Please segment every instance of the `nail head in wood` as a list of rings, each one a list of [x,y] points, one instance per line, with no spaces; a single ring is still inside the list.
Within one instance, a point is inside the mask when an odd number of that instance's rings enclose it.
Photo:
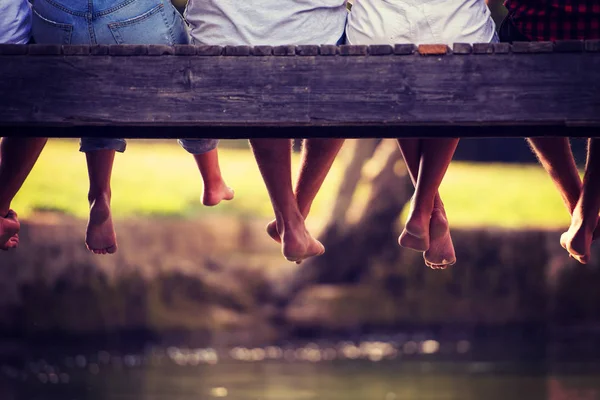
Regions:
[[[28,45],[16,44],[0,44],[0,55],[26,55],[28,52]]]
[[[109,53],[108,45],[104,45],[103,44],[99,45],[94,45],[90,46],[90,54],[92,55],[99,56],[108,55]]]
[[[182,56],[191,56],[196,55],[196,48],[194,45],[184,44],[177,44],[173,46],[175,55]]]
[[[147,45],[127,44],[123,44],[121,45],[109,45],[109,55],[116,56],[134,56],[147,55],[148,51]]]
[[[251,50],[250,46],[244,46],[246,45],[238,46],[233,46],[229,45],[224,47],[224,55],[227,56],[249,56],[251,52]]]
[[[148,45],[148,55],[152,56],[173,55],[174,55],[175,52],[174,47],[166,45],[161,45],[151,44],[153,45]]]
[[[554,44],[554,51],[562,53],[575,52],[584,52],[584,40],[565,40],[563,41],[556,41]]]
[[[340,50],[340,55],[345,56],[360,56],[367,55],[368,53],[368,46],[366,45],[341,45],[339,46]]]
[[[600,40],[589,40],[585,41],[585,51],[588,52],[600,52]]]
[[[296,49],[297,55],[302,56],[315,56],[319,55],[319,46],[317,45],[298,45],[300,46],[296,46]]]
[[[394,54],[397,55],[410,55],[414,54],[416,48],[414,44],[395,44],[394,49]]]
[[[273,47],[273,55],[278,56],[295,56],[296,54],[296,49],[294,45],[280,45],[282,46],[277,46]]]
[[[371,55],[375,56],[388,55],[393,54],[393,47],[390,45],[385,44],[381,45],[370,45],[368,48],[368,53]]]
[[[338,54],[338,46],[334,45],[321,45],[320,48],[320,54],[324,56],[333,56]]]
[[[496,54],[506,54],[510,53],[511,45],[508,43],[494,43],[493,46],[495,55]]]
[[[418,46],[418,50],[419,54],[424,55],[445,55],[447,54],[449,49],[447,45],[443,44],[423,44]]]
[[[463,55],[472,53],[472,46],[468,43],[454,43],[453,45],[453,49],[452,49],[454,54],[458,54]]]
[[[203,56],[219,56],[223,53],[223,49],[221,46],[207,45],[199,45],[197,46],[196,47],[196,55]]]
[[[62,45],[47,44],[33,44],[29,46],[29,55],[61,55]]]

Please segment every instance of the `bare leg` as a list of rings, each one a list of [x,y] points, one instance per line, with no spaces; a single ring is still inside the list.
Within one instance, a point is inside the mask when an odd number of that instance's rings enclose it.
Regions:
[[[580,197],[582,184],[578,169],[573,156],[570,145],[569,138],[563,137],[559,138],[551,137],[539,137],[535,138],[528,138],[528,142],[540,162],[551,178],[556,188],[557,188],[570,215],[572,215]],[[594,240],[600,236],[600,227],[597,226],[593,235]]]
[[[96,254],[114,254],[117,250],[117,242],[110,210],[111,191],[110,182],[115,153],[115,150],[97,150],[86,152],[90,188],[88,196],[90,207],[90,215],[86,235],[86,244],[89,250]]]
[[[311,206],[325,179],[338,153],[344,143],[345,139],[333,138],[335,139],[305,139],[299,175],[295,187],[295,196],[298,207],[304,219],[306,219],[310,211]],[[281,238],[277,228],[277,222],[274,220],[267,225],[267,232],[276,242],[281,242]]]
[[[405,229],[399,239],[400,245],[419,251],[427,251],[430,246],[430,224],[434,206],[435,197],[458,143],[458,139],[429,139],[420,141],[421,156],[415,189],[415,193],[411,202],[411,208]]]
[[[47,138],[23,138],[11,137],[9,138],[3,138],[0,147],[0,249],[7,250],[5,249],[17,247],[19,242],[18,233],[20,226],[15,212],[10,209],[10,204],[32,169],[47,141]]]
[[[227,186],[222,177],[219,164],[218,155],[218,151],[216,148],[208,152],[201,154],[195,154],[194,158],[197,164],[203,179],[204,186],[202,202],[205,206],[214,206],[218,204],[223,200],[231,200],[234,196],[234,192],[231,188]]]
[[[581,194],[573,212],[571,224],[568,231],[561,236],[561,245],[575,258],[580,262],[584,264],[589,261],[591,244],[594,231],[598,223],[598,216],[600,212],[600,177],[600,139],[590,139],[589,142],[587,162],[585,172]]]
[[[306,229],[303,216],[300,211],[292,189],[291,174],[291,139],[250,139],[251,146],[268,191],[273,207],[276,218],[277,231],[281,234],[282,246],[282,252],[285,258],[291,261],[300,262],[308,257],[320,255],[325,251],[322,244],[312,237]]]
[[[444,206],[438,191],[436,191],[434,199],[434,207],[431,216],[429,227],[430,240],[428,249],[423,254],[426,265],[432,268],[443,268],[456,262],[455,252],[450,233]],[[421,154],[421,145],[422,139],[398,139],[399,146],[404,158],[412,181],[416,185],[419,169]],[[407,236],[403,239],[401,236],[400,241],[405,240],[411,240]]]

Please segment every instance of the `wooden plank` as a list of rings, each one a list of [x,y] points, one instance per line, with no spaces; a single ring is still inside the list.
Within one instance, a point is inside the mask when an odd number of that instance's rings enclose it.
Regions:
[[[223,55],[228,56],[248,56],[251,54],[251,50],[250,46],[240,45],[242,46],[235,46],[229,45],[224,47]]]
[[[385,44],[383,45],[370,45],[368,49],[368,54],[376,56],[393,54],[393,47],[390,45]]]
[[[334,56],[338,54],[339,50],[338,46],[334,45],[321,45],[320,48],[320,54],[324,56]]]
[[[296,54],[296,47],[293,45],[282,45],[280,46],[275,46],[273,49],[273,55],[276,56],[295,56]]]
[[[173,46],[174,48],[174,54],[180,56],[191,56],[196,55],[197,48],[193,45],[183,44],[177,44]]]
[[[252,55],[257,56],[269,56],[273,55],[273,46],[260,45],[258,46],[254,46],[252,49]]]
[[[300,45],[296,47],[297,55],[302,56],[315,56],[319,55],[319,46],[317,45]]]
[[[34,44],[29,46],[29,55],[47,55],[51,56],[56,55],[60,55],[62,51],[62,45],[46,44]]]
[[[340,55],[345,56],[363,56],[368,54],[368,46],[364,45],[340,45],[339,47]]]
[[[200,56],[218,56],[222,54],[224,50],[221,46],[205,45],[199,45],[197,46],[196,47],[196,54]]]
[[[13,44],[0,44],[0,55],[24,55],[28,54],[29,46],[25,45]]]
[[[415,53],[416,47],[414,44],[396,44],[394,47],[394,54],[397,55],[411,55]]]
[[[600,52],[600,40],[587,40],[589,41],[585,41],[585,50],[588,52]]]
[[[445,55],[448,53],[449,49],[447,45],[437,44],[422,44],[418,46],[418,53],[422,55]]]
[[[554,51],[557,52],[584,52],[584,40],[564,40],[562,41],[556,41],[554,44]]]
[[[104,45],[100,44],[102,45],[92,45],[90,48],[90,54],[96,56],[104,56],[109,54],[109,52],[108,45]]]
[[[512,45],[512,51],[515,53],[550,53],[554,51],[554,44],[551,42],[514,42]]]
[[[493,54],[494,52],[494,44],[492,43],[474,43],[473,46],[473,53],[476,54]]]
[[[207,138],[238,139],[279,137],[280,138],[321,138],[328,137],[365,138],[369,137],[386,138],[411,137],[415,138],[432,137],[457,137],[472,138],[495,137],[503,138],[512,137],[568,136],[573,137],[588,137],[597,136],[598,128],[593,127],[541,126],[522,125],[518,126],[478,126],[457,124],[450,126],[391,126],[369,125],[343,126],[191,126],[132,126],[128,125],[110,126],[47,126],[23,125],[0,128],[1,136],[37,137],[62,137],[67,138],[96,137],[143,138],[163,138],[168,139],[191,138]]]
[[[511,45],[508,43],[494,43],[493,46],[495,55],[496,54],[506,54],[510,53],[511,49]]]
[[[467,43],[454,43],[453,46],[453,54],[465,55],[466,54],[471,54],[473,49],[472,48],[471,44]]]
[[[161,45],[149,45],[148,48],[148,55],[152,56],[173,55],[175,54],[175,49],[173,46]]]
[[[62,54],[63,54],[67,56],[73,55],[71,56],[89,55],[90,53],[90,46],[88,45],[63,45],[62,48]]]
[[[442,57],[401,56],[307,57],[202,57],[136,56],[125,57],[103,56],[84,57],[3,55],[0,61],[0,92],[11,96],[0,96],[0,126],[122,126],[297,126],[475,126],[600,126],[600,53],[583,52],[567,54],[558,53],[485,55],[449,55]]]
[[[124,44],[122,45],[108,45],[108,54],[112,56],[139,56],[148,54],[148,46],[144,45],[128,44]]]

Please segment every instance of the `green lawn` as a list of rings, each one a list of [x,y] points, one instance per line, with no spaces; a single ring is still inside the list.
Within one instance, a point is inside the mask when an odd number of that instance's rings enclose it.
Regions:
[[[193,160],[175,141],[159,142],[131,140],[125,154],[117,155],[113,175],[113,211],[116,218],[153,215],[190,217],[210,213],[233,213],[240,216],[271,216],[272,212],[267,194],[251,152],[245,148],[235,149],[222,147],[219,153],[225,180],[236,190],[236,199],[213,208],[203,207],[199,201],[202,187],[200,177]],[[568,222],[568,216],[557,193],[542,168],[538,166],[456,163],[451,164],[441,191],[453,227],[493,226],[517,228],[524,227],[536,227],[563,228]],[[20,216],[26,218],[37,210],[54,210],[85,218],[87,213],[87,174],[84,155],[78,151],[77,140],[51,140],[21,191],[13,203]],[[311,220],[322,221],[327,217],[343,172],[344,153],[335,164],[313,208]],[[364,187],[358,193],[357,203],[365,200],[367,193]],[[296,155],[294,159],[296,167],[300,158]]]

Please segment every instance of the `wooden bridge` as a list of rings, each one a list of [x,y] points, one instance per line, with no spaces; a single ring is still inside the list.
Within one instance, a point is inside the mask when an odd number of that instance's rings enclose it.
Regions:
[[[454,136],[466,137],[593,136],[600,128],[600,41],[566,41],[560,42],[481,44],[428,45],[416,46],[409,44],[365,46],[249,46],[137,45],[0,45],[0,136],[30,136],[73,137],[99,135],[110,137],[203,137],[242,138],[276,136],[283,137],[343,137]]]

